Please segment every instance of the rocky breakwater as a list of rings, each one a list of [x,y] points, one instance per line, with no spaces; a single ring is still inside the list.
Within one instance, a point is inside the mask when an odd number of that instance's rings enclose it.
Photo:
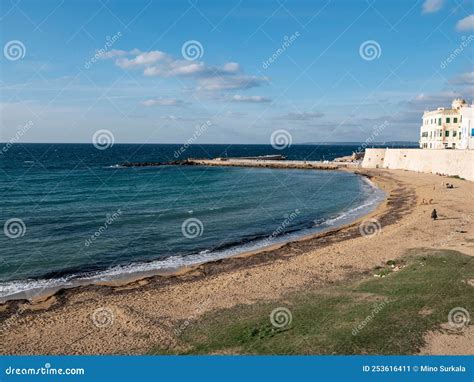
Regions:
[[[221,158],[216,159],[193,159],[192,162],[197,165],[212,166],[223,166],[246,167],[282,168],[285,169],[289,168],[302,169],[334,170],[345,166],[345,164],[338,164],[330,162],[310,161],[280,160],[251,159],[229,158]]]
[[[285,160],[256,159],[240,158],[218,158],[216,159],[188,159],[179,161],[161,162],[153,162],[123,163],[121,167],[151,167],[175,165],[188,166],[194,166],[198,165],[203,166],[217,166],[252,167],[275,168],[290,169],[288,168],[301,169],[336,170],[337,169],[350,166],[350,163],[338,163],[326,161],[307,161]]]
[[[163,166],[184,165],[196,165],[198,164],[191,160],[183,160],[181,161],[159,162],[127,162],[120,164],[120,167],[153,167]]]

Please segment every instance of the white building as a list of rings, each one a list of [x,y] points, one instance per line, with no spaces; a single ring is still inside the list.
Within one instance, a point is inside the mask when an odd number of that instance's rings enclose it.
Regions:
[[[423,123],[420,130],[420,148],[427,149],[474,149],[474,105],[468,105],[464,99],[455,99],[452,103],[452,107],[448,109],[441,107],[433,111],[425,111],[423,115]]]
[[[470,105],[469,107],[464,107],[460,109],[461,119],[461,138],[460,143],[458,149],[469,149],[474,150],[474,105]]]

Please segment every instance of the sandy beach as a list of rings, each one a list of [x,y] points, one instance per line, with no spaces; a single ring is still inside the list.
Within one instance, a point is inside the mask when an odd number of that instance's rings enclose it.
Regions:
[[[347,169],[343,171],[357,171],[368,177],[387,193],[387,199],[371,214],[349,225],[324,233],[269,249],[217,261],[190,268],[170,276],[154,276],[123,285],[94,285],[65,290],[35,302],[13,301],[0,306],[0,350],[2,354],[144,354],[155,346],[173,347],[184,322],[192,322],[207,313],[243,304],[251,304],[279,299],[290,293],[329,285],[361,275],[371,275],[374,268],[404,255],[407,251],[418,248],[446,249],[458,251],[470,256],[474,256],[474,184],[468,181],[429,174],[390,170],[365,170]],[[451,335],[447,332],[427,334],[425,347],[419,351],[428,354],[472,354],[472,325],[461,334]],[[361,227],[376,221],[376,235],[361,235]],[[437,208],[439,219],[434,222],[429,218],[433,208]],[[446,189],[445,182],[453,183],[454,188]]]

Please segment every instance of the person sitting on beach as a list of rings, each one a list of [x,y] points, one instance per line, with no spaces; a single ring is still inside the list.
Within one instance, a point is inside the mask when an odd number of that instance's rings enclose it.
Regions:
[[[438,219],[437,218],[437,213],[436,209],[433,209],[432,213],[431,214],[431,218],[434,220]]]

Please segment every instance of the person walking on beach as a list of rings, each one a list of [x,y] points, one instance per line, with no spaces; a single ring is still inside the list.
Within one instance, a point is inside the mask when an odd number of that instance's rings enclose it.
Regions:
[[[438,219],[437,218],[437,213],[436,209],[433,209],[432,213],[431,214],[431,218],[434,220]]]

